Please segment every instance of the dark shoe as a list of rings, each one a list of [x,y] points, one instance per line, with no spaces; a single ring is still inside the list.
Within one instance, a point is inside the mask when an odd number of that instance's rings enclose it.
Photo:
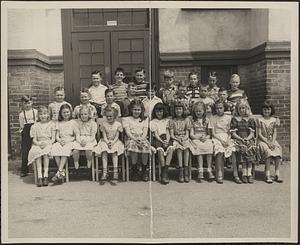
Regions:
[[[161,178],[161,183],[163,184],[167,184],[166,175],[166,167],[162,167]]]
[[[238,176],[235,176],[234,179],[235,183],[239,184],[243,183],[242,182]]]
[[[21,172],[20,175],[20,177],[26,177],[27,175],[27,173],[23,172]]]
[[[112,179],[116,181],[119,179],[118,172],[114,172],[113,174],[113,178]]]
[[[223,180],[222,177],[218,177],[216,181],[218,184],[223,184]]]
[[[48,186],[49,183],[48,178],[49,177],[44,177],[43,182],[43,186]]]
[[[190,180],[189,171],[189,167],[184,167],[184,182],[188,183]]]
[[[209,173],[208,171],[208,181],[211,182],[212,182],[215,178],[214,174],[210,171]]]
[[[108,176],[107,172],[106,174],[105,172],[103,175],[102,173],[102,177],[101,175],[100,181],[106,181]]]
[[[184,177],[183,168],[181,168],[183,167],[179,168],[179,180],[177,180],[181,183],[185,182],[184,181]]]
[[[131,170],[132,172],[132,178],[131,176],[132,180],[133,181],[138,181],[138,170],[136,165],[133,165]]]
[[[242,176],[242,182],[244,183],[248,183],[248,181],[247,176]]]
[[[274,181],[279,182],[277,183],[282,183],[283,181],[282,177],[281,179],[280,176],[275,175],[277,176],[274,177]]]
[[[203,173],[204,172],[198,172],[197,181],[199,183],[201,183],[204,178]]]
[[[248,183],[253,184],[254,182],[253,176],[248,176]]]
[[[266,183],[270,184],[274,183],[273,182],[270,176],[266,176],[266,180],[265,178]]]
[[[54,182],[57,182],[59,179],[59,171],[57,171],[57,173],[53,176],[51,180]]]
[[[149,174],[148,170],[144,170],[142,174],[142,180],[145,182],[149,181]]]
[[[43,184],[42,178],[38,178],[37,183],[37,187],[41,187]]]

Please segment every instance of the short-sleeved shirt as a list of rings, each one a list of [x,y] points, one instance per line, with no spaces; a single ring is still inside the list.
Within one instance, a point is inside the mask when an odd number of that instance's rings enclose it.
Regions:
[[[262,117],[258,119],[258,127],[260,128],[262,136],[266,138],[270,141],[272,141],[273,140],[273,136],[276,128],[280,126],[280,122],[279,118],[271,117],[267,120],[263,117]]]
[[[103,122],[100,127],[100,130],[103,132],[105,132],[108,140],[112,140],[116,137],[116,133],[119,132],[123,132],[123,128],[121,123],[115,120],[113,124],[108,123],[107,121],[103,121]]]
[[[49,122],[44,123],[38,122],[34,124],[33,124],[30,130],[30,135],[33,139],[35,136],[38,141],[44,141],[42,140],[48,141],[46,140],[51,140],[53,131],[55,131],[55,126],[53,123]]]
[[[190,121],[191,125],[190,127],[194,129],[194,133],[195,135],[199,135],[201,134],[207,136],[208,134],[208,130],[213,128],[212,127],[212,126],[209,119],[207,118],[206,117],[204,122],[203,123],[203,119],[195,120],[191,119]]]
[[[234,91],[230,90],[228,90],[228,99],[227,97],[228,101],[229,101],[233,103],[234,103],[234,105],[242,98],[248,99],[247,98],[247,97],[244,90],[238,89]]]
[[[116,84],[116,83],[111,86],[114,92],[115,96],[115,101],[118,102],[122,101],[123,99],[127,97],[127,92],[128,84],[127,84],[123,82],[120,84]]]
[[[64,141],[70,142],[75,140],[75,135],[76,125],[77,127],[75,120],[71,119],[73,120],[65,121],[60,121],[56,124],[58,132],[60,138],[66,140]]]
[[[48,107],[49,112],[50,116],[50,119],[56,121],[58,120],[59,113],[60,109],[63,104],[68,104],[70,107],[72,111],[72,107],[71,104],[65,101],[59,103],[55,101],[51,103],[50,103]]]
[[[117,103],[113,102],[110,106],[114,108],[118,111],[118,115],[120,118],[121,114],[121,110],[120,107]],[[101,106],[101,115],[104,116],[104,109],[108,106],[106,102]]]
[[[160,96],[159,96],[166,105],[171,105],[171,102],[172,104],[174,100],[176,95],[176,90],[174,88],[170,87],[171,88],[161,88],[160,91]]]
[[[169,120],[171,119],[164,118],[166,119],[161,119],[161,120],[154,118],[156,119],[151,120],[150,124],[150,128],[152,132],[157,132],[159,136],[167,133],[167,131],[169,128]]]
[[[90,117],[92,118],[96,118],[97,116],[97,111],[95,107],[96,106],[91,105],[93,104],[87,103],[89,104],[83,105],[81,104],[76,106],[74,109],[73,113],[73,117],[76,119],[79,118],[80,110],[83,106],[87,106],[89,108],[90,112]]]
[[[99,104],[101,105],[105,103],[105,90],[108,89],[105,85],[101,84],[100,83],[98,87],[92,86],[88,89],[91,96],[90,101],[90,102]]]
[[[190,125],[189,119],[187,118],[185,118],[180,119],[171,119],[169,122],[169,128],[172,129],[173,129],[175,137],[182,137],[186,135],[186,130],[188,130]]]
[[[212,98],[215,102],[216,101],[218,100],[218,92],[220,88],[216,86],[215,86],[211,88],[209,86],[208,89],[208,97]]]
[[[97,131],[97,125],[95,121],[91,119],[89,121],[85,122],[82,121],[78,119],[77,121],[76,119],[77,124],[75,124],[76,126],[77,133],[81,136],[95,136]]]
[[[20,130],[18,131],[22,132],[23,129],[25,124],[32,124],[36,122],[38,118],[38,111],[35,109],[31,109],[29,110],[23,110],[23,111],[19,113],[19,118]]]
[[[150,100],[147,96],[142,102],[144,105],[145,111],[144,115],[147,117],[151,117],[152,113],[152,111],[154,107],[157,103],[162,103],[162,100],[156,96],[155,96]]]
[[[224,133],[229,134],[231,121],[232,117],[232,116],[224,114],[224,115],[221,116],[215,115],[210,118],[210,122],[213,129],[216,134],[220,133]]]
[[[255,132],[256,126],[255,121],[253,118],[247,117],[241,118],[243,117],[233,117],[231,121],[230,130],[232,132],[236,132],[237,135],[243,138],[249,136],[250,132]]]
[[[133,118],[132,116],[128,116],[130,117],[123,118],[122,124],[123,122],[123,128],[129,130],[133,136],[137,137],[142,136],[145,128],[149,129],[148,124],[148,119],[142,120],[139,118]]]

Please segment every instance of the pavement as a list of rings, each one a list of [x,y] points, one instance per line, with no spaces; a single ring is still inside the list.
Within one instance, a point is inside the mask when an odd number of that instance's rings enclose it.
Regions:
[[[268,184],[263,181],[264,176],[262,164],[257,169],[255,183],[238,185],[233,182],[231,169],[225,171],[224,185],[206,182],[198,183],[194,181],[182,184],[176,181],[177,169],[170,169],[171,183],[164,186],[156,182],[121,182],[114,186],[107,183],[103,185],[89,180],[87,176],[75,180],[71,178],[69,183],[38,188],[34,184],[33,173],[22,179],[18,174],[18,160],[9,163],[8,184],[8,238],[15,238],[154,238],[289,238],[291,229],[290,222],[290,162],[285,162],[281,167],[281,174],[285,183],[278,183]]]

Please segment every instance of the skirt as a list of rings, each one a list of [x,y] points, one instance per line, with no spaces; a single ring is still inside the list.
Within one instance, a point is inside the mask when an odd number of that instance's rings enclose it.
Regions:
[[[128,139],[125,146],[127,151],[129,152],[142,153],[146,153],[150,154],[151,152],[150,144],[148,140],[146,140],[142,142],[139,143],[134,140],[130,139]]]
[[[119,140],[117,140],[115,144],[110,148],[108,146],[106,142],[105,143],[103,139],[101,139],[98,144],[99,145],[95,146],[93,151],[98,155],[101,155],[102,152],[106,152],[110,154],[111,153],[117,153],[118,156],[124,153],[124,144]]]
[[[250,141],[248,145],[246,145],[242,142],[238,140],[235,140],[235,146],[237,154],[237,160],[239,163],[246,162],[252,162],[256,161],[257,149],[254,139],[250,140]]]
[[[97,142],[95,138],[92,142],[88,142],[84,147],[80,145],[81,144],[77,141],[74,141],[73,144],[73,149],[76,150],[88,150],[93,151],[94,148],[97,144]],[[84,140],[84,137],[80,137],[83,138]]]
[[[154,137],[153,138],[153,139],[151,143],[152,143],[153,148],[157,149],[156,150],[156,151],[161,150],[165,156],[170,152],[175,149],[173,145],[172,146],[172,141],[169,141],[169,145],[166,147],[158,140]],[[164,140],[166,139],[166,134],[162,134],[161,136],[160,134],[160,138]]]
[[[206,139],[205,143],[199,140],[192,140],[191,145],[192,145],[191,150],[192,154],[195,155],[200,155],[213,154],[213,143],[211,139]]]
[[[66,143],[63,147],[60,143],[56,142],[57,143],[53,144],[51,152],[51,156],[65,156],[67,157],[71,155],[72,154],[73,146],[74,142],[73,141],[68,143]]]
[[[278,157],[282,158],[282,149],[278,142],[276,140],[275,142],[275,146],[274,150],[271,150],[268,145],[264,142],[260,142],[258,145],[258,158],[263,161],[270,157]]]
[[[214,153],[215,157],[218,153],[224,153],[225,158],[227,158],[231,156],[233,151],[234,153],[236,150],[234,143],[235,142],[231,139],[227,142],[230,144],[226,147],[224,147],[220,141],[218,139],[214,138],[213,139],[214,149]],[[227,133],[219,133],[218,135],[221,139],[227,141],[229,137],[229,135]]]
[[[189,138],[182,143],[182,144],[175,140],[173,140],[173,145],[176,150],[178,149],[183,150],[190,149],[192,148],[192,144],[190,139]]]
[[[29,165],[35,161],[36,159],[41,157],[45,155],[46,155],[50,156],[51,152],[52,144],[48,144],[44,149],[42,149],[38,146],[34,145],[33,144],[29,152],[28,157],[28,165]]]

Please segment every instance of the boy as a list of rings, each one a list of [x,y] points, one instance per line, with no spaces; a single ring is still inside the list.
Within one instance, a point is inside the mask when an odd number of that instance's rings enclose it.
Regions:
[[[92,115],[88,115],[92,118],[95,119],[97,118],[97,112],[96,107],[89,103],[90,97],[89,90],[86,88],[82,88],[80,94],[80,99],[81,103],[75,107],[73,112],[73,116],[75,119],[79,118],[80,110],[82,106],[86,106],[88,107],[91,114]]]
[[[90,94],[90,103],[96,107],[97,112],[99,118],[101,114],[101,107],[105,102],[105,91],[107,88],[107,86],[103,85],[102,82],[102,75],[100,71],[95,71],[91,73],[92,79],[92,86],[88,89]]]
[[[157,103],[162,103],[162,100],[156,96],[156,88],[155,86],[150,88],[150,87],[149,83],[146,88],[147,93],[147,97],[142,101],[144,105],[145,109],[145,114],[144,112],[145,117],[147,117],[151,118],[152,114],[152,111],[154,107]]]
[[[200,96],[197,102],[200,101],[204,103],[206,107],[206,116],[209,117],[212,115],[212,108],[214,105],[215,101],[211,98],[207,96],[208,94],[208,86],[205,86],[201,85],[200,88]]]
[[[223,87],[221,87],[218,92],[218,97],[219,97],[218,101],[220,101],[224,103],[224,113],[227,114],[231,115],[234,110],[234,104],[231,102],[227,100],[228,96],[227,90]]]
[[[128,84],[124,83],[125,73],[123,69],[123,68],[118,67],[115,71],[115,76],[114,74],[115,82],[111,87],[113,89],[115,96],[115,101],[120,107],[122,112],[123,110],[123,102],[122,102],[127,96],[127,92]]]
[[[104,111],[107,106],[109,106],[116,109],[118,113],[118,117],[121,117],[121,111],[120,106],[116,103],[114,101],[114,91],[111,89],[106,89],[105,92],[105,97],[106,101],[101,107],[101,114],[102,118],[104,115]]]
[[[184,105],[184,112],[187,114],[185,115],[190,115],[190,101],[188,97],[186,95],[187,89],[186,85],[182,82],[179,82],[178,89],[177,88],[177,93],[175,95],[173,104],[180,103]]]
[[[190,72],[188,78],[189,76],[189,86],[187,87],[187,91],[186,96],[189,97],[190,103],[192,104],[196,101],[197,101],[200,96],[200,89],[198,85],[198,76],[196,72]]]
[[[214,100],[214,101],[218,100],[218,95],[219,87],[216,86],[217,81],[216,72],[210,72],[208,82],[208,95],[206,95]]]
[[[135,95],[136,91],[136,86],[133,82],[129,82],[128,85],[127,92],[127,96],[123,101],[123,107],[122,116],[125,117],[129,116],[129,105],[131,101],[137,98]]]
[[[149,83],[150,82],[145,81],[145,72],[144,68],[140,67],[138,67],[135,71],[135,77],[134,82],[136,86],[136,91],[135,96],[139,97],[139,99],[143,100],[146,96],[147,98],[147,93],[146,88]]]

